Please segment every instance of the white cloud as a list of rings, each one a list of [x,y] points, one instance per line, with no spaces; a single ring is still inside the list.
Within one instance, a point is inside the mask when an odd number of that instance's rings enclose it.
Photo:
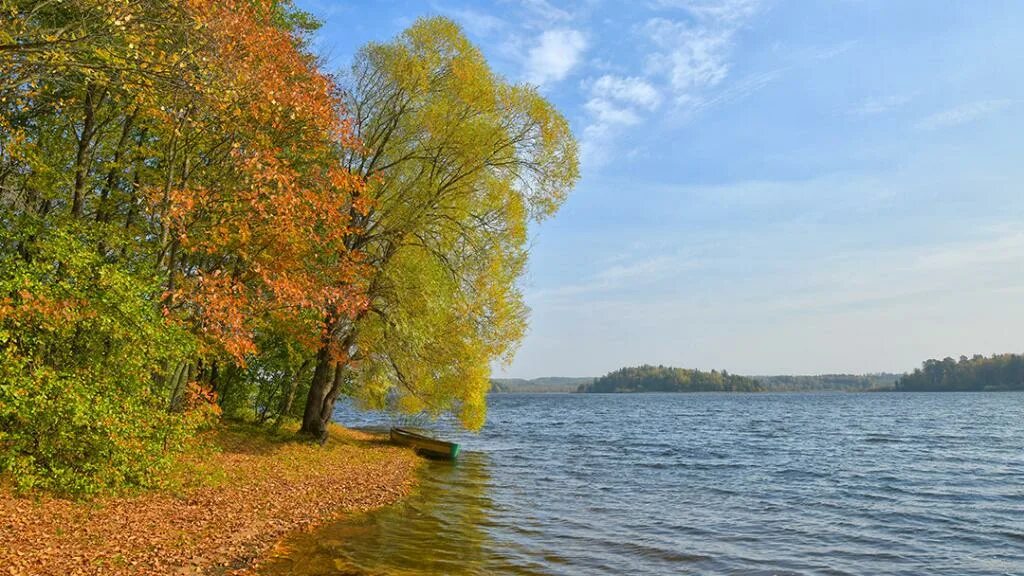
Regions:
[[[592,98],[585,103],[585,108],[593,117],[597,124],[610,125],[620,124],[623,125],[631,125],[639,123],[640,118],[631,108],[618,106],[609,100],[597,98]]]
[[[661,95],[655,87],[640,77],[624,77],[612,75],[603,75],[590,85],[590,97],[584,106],[590,117],[590,124],[584,129],[583,142],[583,161],[589,164],[603,164],[609,155],[609,148],[618,128],[641,123],[640,111],[653,111],[661,103]]]
[[[675,22],[662,18],[653,18],[647,22],[644,28],[654,43],[663,50],[652,54],[648,60],[648,66],[653,73],[665,74],[679,97],[688,97],[701,88],[712,87],[721,82],[728,74],[729,66],[726,56],[731,47],[732,29],[716,30],[696,27],[684,22]]]
[[[651,109],[656,108],[660,102],[661,96],[653,86],[641,78],[635,77],[620,77],[612,75],[604,75],[595,82],[592,88],[592,93],[596,97],[608,100],[615,100]]]
[[[951,127],[967,123],[1002,110],[1010,106],[1014,101],[1007,99],[977,101],[964,104],[931,115],[918,122],[916,128],[923,130],[934,130]]]
[[[774,81],[782,71],[776,70],[746,76],[734,85],[709,96],[711,90],[724,82],[730,72],[730,56],[737,31],[760,9],[761,0],[653,0],[648,7],[663,10],[681,10],[688,13],[678,20],[660,16],[649,19],[635,30],[650,42],[655,49],[647,55],[643,77],[606,74],[589,83],[590,93],[585,106],[591,121],[583,130],[582,155],[584,166],[605,164],[623,127],[642,123],[644,113],[656,110],[667,96],[682,113],[691,113],[711,105],[740,99]]]
[[[539,86],[543,86],[564,79],[579,62],[582,54],[586,47],[586,41],[582,33],[576,30],[568,29],[551,29],[543,32],[538,39],[537,44],[529,51],[526,63],[525,76],[528,81]]]
[[[647,56],[647,73],[666,79],[673,92],[675,103],[684,111],[692,111],[707,106],[706,93],[722,83],[732,71],[730,58],[737,33],[760,8],[760,0],[660,0],[659,6],[665,8],[680,8],[687,11],[691,17],[677,20],[664,17],[651,18],[640,28],[655,46],[655,51]],[[755,82],[747,87],[762,85]]]
[[[779,70],[746,77],[735,85],[710,97],[706,95],[709,90],[720,85],[730,73],[730,55],[736,33],[759,8],[760,0],[657,0],[651,7],[663,9],[680,9],[690,13],[688,18],[677,20],[661,17],[650,18],[639,30],[654,45],[655,50],[647,56],[645,77],[627,77],[604,75],[592,83],[590,97],[585,106],[591,117],[591,123],[584,129],[582,151],[584,165],[602,164],[606,161],[621,127],[637,124],[642,120],[641,112],[655,110],[664,98],[654,82],[665,84],[677,108],[688,113],[719,103],[739,99],[777,79]]]

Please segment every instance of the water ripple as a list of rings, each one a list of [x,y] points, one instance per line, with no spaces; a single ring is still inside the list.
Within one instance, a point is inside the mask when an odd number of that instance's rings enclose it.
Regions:
[[[918,575],[1024,574],[1024,393],[969,393],[961,394],[886,394],[492,395],[489,423],[479,435],[466,434],[442,421],[437,433],[460,439],[467,453],[458,464],[432,463],[425,472],[418,492],[405,503],[328,526],[290,542],[291,554],[266,567],[266,574],[549,574],[611,574]],[[344,410],[338,418],[349,425],[390,423],[385,417]]]

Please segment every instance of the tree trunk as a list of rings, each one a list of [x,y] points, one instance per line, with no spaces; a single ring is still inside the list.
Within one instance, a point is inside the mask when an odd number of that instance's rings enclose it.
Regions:
[[[330,355],[328,344],[324,343],[321,347],[317,355],[315,368],[305,406],[302,426],[299,433],[320,439],[326,435],[326,422],[322,417],[333,380],[331,372],[334,367]],[[330,399],[331,405],[330,409],[333,410],[333,399]]]
[[[110,218],[110,214],[111,208],[108,206],[109,198],[118,182],[118,177],[119,173],[122,169],[121,162],[138,109],[136,108],[125,120],[122,126],[122,131],[119,140],[117,144],[111,166],[107,173],[106,182],[101,194],[97,207],[95,215],[97,222],[108,222]],[[101,254],[104,250],[101,247]]]
[[[294,374],[289,373],[286,380],[287,391],[283,394],[276,418],[272,426],[274,430],[278,429],[284,420],[291,412],[297,387],[297,382],[302,376],[312,361],[312,359],[306,359]]]
[[[178,363],[173,373],[172,381],[172,392],[169,403],[168,411],[172,412],[180,410],[182,392],[189,379],[190,366],[188,362],[183,361]]]
[[[75,165],[75,171],[71,210],[72,216],[79,219],[83,214],[85,187],[89,169],[88,163],[90,150],[96,126],[95,119],[95,111],[97,103],[93,103],[96,96],[96,86],[90,83],[86,88],[86,92],[84,104],[84,121],[78,144]]]
[[[336,401],[343,387],[347,371],[346,367],[340,363],[336,363],[334,374],[333,383],[331,387],[328,391],[322,405],[320,416],[321,426],[323,432],[320,438],[322,444],[326,439],[326,428],[332,418]]]

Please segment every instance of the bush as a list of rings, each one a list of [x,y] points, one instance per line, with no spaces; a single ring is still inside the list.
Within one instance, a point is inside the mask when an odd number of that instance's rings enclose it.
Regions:
[[[45,489],[68,495],[88,496],[129,487],[145,487],[159,484],[163,473],[199,427],[207,423],[210,410],[196,410],[185,413],[168,413],[165,399],[148,392],[125,394],[123,383],[101,375],[84,377],[55,371],[47,368],[31,371],[21,370],[20,361],[4,357],[0,378],[0,469],[11,473],[18,490]]]
[[[121,488],[153,485],[196,430],[217,414],[215,406],[207,402],[172,402],[173,396],[188,397],[164,376],[170,367],[195,350],[188,332],[165,319],[156,305],[159,292],[151,274],[125,263],[112,263],[95,251],[96,240],[56,227],[46,232],[46,241],[30,260],[15,255],[0,259],[0,294],[8,295],[0,303],[0,472],[11,475],[18,490],[42,488],[65,494],[86,496]]]

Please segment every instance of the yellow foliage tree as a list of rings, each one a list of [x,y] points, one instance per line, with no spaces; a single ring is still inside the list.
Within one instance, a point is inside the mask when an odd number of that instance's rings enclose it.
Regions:
[[[349,247],[362,253],[374,273],[369,282],[369,309],[355,317],[327,318],[316,370],[307,400],[303,430],[312,435],[322,434],[338,395],[345,392],[375,406],[392,403],[407,412],[456,413],[465,426],[478,429],[484,422],[491,361],[510,359],[526,329],[527,310],[516,284],[526,265],[527,224],[554,214],[578,178],[578,148],[565,119],[532,86],[511,84],[492,72],[481,54],[450,19],[421,19],[390,43],[370,43],[359,52],[349,75],[346,106],[361,144],[346,154],[347,168],[368,181],[366,212],[351,214],[356,232],[349,239]]]

